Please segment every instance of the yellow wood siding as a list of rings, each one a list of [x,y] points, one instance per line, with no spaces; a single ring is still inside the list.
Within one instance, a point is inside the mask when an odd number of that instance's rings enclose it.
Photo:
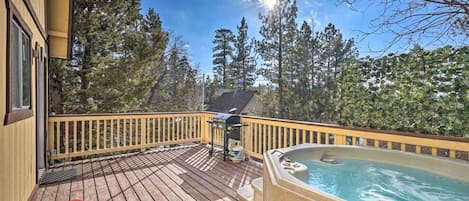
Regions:
[[[67,58],[69,49],[68,45],[69,39],[69,32],[70,2],[69,0],[48,0],[47,9],[48,11],[47,16],[48,30],[47,30],[49,37],[49,51],[50,57],[53,57],[65,59]]]
[[[0,125],[0,200],[10,201],[23,200],[27,200],[35,186],[36,178],[36,116],[8,125],[4,125],[4,121],[6,110],[6,67],[7,69],[6,58],[7,53],[6,45],[7,13],[5,1],[0,1],[0,31],[0,69],[0,116],[1,120]],[[11,2],[17,9],[21,16],[32,32],[31,41],[33,49],[37,41],[41,47],[46,47],[45,42],[38,29],[23,0],[12,0]],[[32,59],[31,75],[32,91],[32,106],[35,114],[36,94],[35,84],[36,70],[35,60]],[[44,1],[31,1],[33,8],[37,6],[38,13],[44,6]],[[41,26],[45,29],[44,22],[44,13],[37,16],[43,22]]]

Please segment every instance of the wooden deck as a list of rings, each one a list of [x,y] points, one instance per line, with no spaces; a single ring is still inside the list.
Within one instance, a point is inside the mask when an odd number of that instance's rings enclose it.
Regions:
[[[236,189],[250,183],[252,179],[262,176],[262,165],[254,162],[244,162],[240,164],[234,164],[228,161],[223,161],[221,153],[213,157],[208,156],[208,149],[202,144],[193,146],[160,151],[122,155],[109,158],[100,158],[89,160],[79,161],[53,168],[48,171],[59,171],[74,168],[78,172],[75,179],[59,183],[40,186],[32,200],[57,201],[67,201],[73,199],[81,199],[86,201],[97,200],[103,201],[112,200],[182,200],[186,201],[195,200],[237,200]]]

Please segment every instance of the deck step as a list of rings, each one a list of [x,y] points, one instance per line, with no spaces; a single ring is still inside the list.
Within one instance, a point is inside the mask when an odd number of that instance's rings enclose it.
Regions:
[[[244,186],[240,188],[237,190],[238,198],[239,201],[253,201],[254,197],[254,191],[251,184]]]
[[[263,199],[263,179],[262,177],[258,177],[260,178],[253,179],[251,183],[253,191],[254,191],[254,196],[253,194],[254,201],[262,201]]]

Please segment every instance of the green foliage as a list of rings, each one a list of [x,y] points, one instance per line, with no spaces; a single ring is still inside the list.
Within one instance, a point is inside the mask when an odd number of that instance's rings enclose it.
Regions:
[[[262,25],[259,32],[263,39],[257,42],[257,50],[264,62],[261,72],[266,79],[275,86],[278,103],[272,105],[276,108],[270,108],[272,114],[276,114],[275,117],[284,118],[288,117],[287,114],[287,102],[285,96],[288,96],[288,87],[292,87],[287,83],[290,79],[294,79],[293,69],[294,65],[293,51],[296,37],[296,28],[297,8],[296,1],[284,0],[280,0],[266,13],[260,13],[259,17],[262,22]]]
[[[145,16],[140,15],[140,1],[133,1],[117,0],[112,3],[97,1],[74,1],[73,26],[73,53],[71,62],[64,62],[51,59],[50,72],[53,78],[50,84],[57,87],[51,89],[51,112],[64,113],[126,112],[131,109],[144,107],[148,102],[151,89],[164,66],[162,60],[168,40],[168,35],[162,28],[162,23],[157,13],[151,8]]]
[[[150,100],[150,104],[147,109],[153,111],[173,111],[177,112],[201,110],[201,97],[199,89],[201,89],[200,83],[198,83],[196,78],[198,71],[191,66],[186,53],[183,49],[178,48],[177,41],[169,51],[169,57],[165,63],[165,68],[161,76],[153,88],[152,92],[153,92],[152,96]]]
[[[237,26],[238,32],[234,42],[234,46],[235,54],[233,60],[231,64],[230,78],[234,81],[235,85],[241,85],[242,90],[246,90],[254,85],[256,77],[256,59],[253,55],[254,47],[254,40],[250,40],[247,34],[248,30],[248,26],[244,17],[243,17],[239,26]]]
[[[386,56],[378,59],[364,58],[359,61],[351,62],[344,68],[343,79],[339,86],[340,93],[336,112],[340,114],[339,123],[346,125],[384,129],[390,129],[433,134],[458,136],[469,135],[469,90],[469,47],[464,47],[457,49],[448,46],[431,51],[426,51],[416,47],[408,54]]]

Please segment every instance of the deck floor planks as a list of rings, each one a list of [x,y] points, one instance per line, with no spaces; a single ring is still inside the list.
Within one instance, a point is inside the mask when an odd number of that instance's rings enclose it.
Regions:
[[[186,186],[188,191],[192,189],[195,191],[193,196],[196,196],[197,201],[198,200],[215,200],[220,196],[218,196],[212,192],[206,187],[202,184],[201,185],[200,181],[204,181],[202,179],[195,176],[196,175],[191,175],[185,170],[183,171],[186,173],[178,175],[184,182],[188,182]],[[163,160],[157,158],[153,155],[149,155],[146,157],[150,157],[152,161],[157,160]],[[172,167],[173,170],[170,172],[174,172],[174,164],[167,164],[167,167]],[[200,197],[197,196],[201,195],[200,196]]]
[[[58,171],[67,168],[75,168],[77,172],[77,177],[71,181],[41,186],[35,195],[33,200],[64,200],[76,198],[86,200],[171,200],[182,200],[186,201],[195,200],[236,200],[236,189],[248,183],[253,179],[262,176],[262,166],[249,162],[234,164],[228,161],[223,161],[222,154],[217,154],[212,157],[208,155],[208,149],[202,145],[195,146],[172,148],[161,151],[154,151],[122,155],[117,155],[113,157],[93,159],[73,162],[72,164],[60,166],[48,171]]]
[[[122,158],[115,158],[111,160],[110,159],[109,163],[115,175],[117,181],[119,185],[123,192],[122,193],[127,201],[136,201],[140,200],[137,195],[134,189],[127,178],[119,164],[118,160],[122,160]]]
[[[84,195],[83,176],[82,177],[83,173],[82,163],[78,161],[78,162],[75,163],[73,167],[76,171],[76,178],[72,181],[70,189],[70,199],[78,199],[83,200]]]
[[[125,171],[126,169],[125,174],[129,180],[132,186],[137,193],[137,196],[143,201],[147,200],[151,200],[153,199],[151,196],[142,184],[140,179],[136,176],[139,172],[138,168],[135,163],[132,162],[131,158],[135,156],[130,156],[132,157],[127,157],[120,161],[119,163]]]
[[[236,189],[245,185],[249,184],[251,180],[262,176],[262,171],[260,171],[260,167],[256,168],[254,164],[246,165],[246,163],[236,164],[226,161],[222,161],[222,155],[214,156],[215,157],[220,157],[219,162],[214,168],[217,168],[217,170],[211,172],[223,178],[229,178],[227,185],[235,189]],[[210,157],[208,154],[208,150],[204,150],[207,152],[203,154],[206,157]],[[191,152],[197,154],[199,153]],[[189,153],[185,155],[190,155]]]
[[[206,196],[195,189],[197,189],[197,187],[193,185],[191,185],[192,181],[188,180],[184,176],[186,175],[177,175],[180,176],[183,181],[183,183],[179,183],[180,186],[189,194],[197,200],[210,200],[210,197],[207,197],[209,192],[208,190]],[[139,159],[141,160],[148,161],[156,165],[157,164],[160,162],[156,160],[149,155],[151,154],[145,154],[137,157],[141,158]],[[161,169],[164,171],[169,164],[166,163],[165,165],[166,167]]]
[[[131,157],[128,159],[137,166],[133,168],[136,175],[139,180],[141,181],[142,185],[151,197],[155,200],[167,200],[164,195],[155,185],[149,178],[149,176],[153,173],[148,165],[139,161],[134,160],[138,155]]]
[[[216,157],[220,157],[219,163],[215,166],[220,169],[216,170],[218,171],[211,171],[217,174],[220,173],[225,174],[222,176],[233,176],[233,174],[238,175],[246,176],[254,178],[256,178],[263,174],[260,168],[253,167],[254,165],[255,164],[246,165],[246,163],[236,164],[227,161],[225,162],[221,160],[222,156],[218,156],[213,156]],[[204,157],[211,157],[208,155],[208,151],[207,149],[206,153],[203,153]],[[238,170],[243,170],[245,171],[240,171]],[[189,155],[191,154],[186,154]],[[199,160],[202,161],[204,160]],[[222,168],[219,167],[221,166]]]
[[[56,199],[59,185],[58,183],[54,184],[48,184],[44,186],[45,190],[45,191],[41,199],[42,200],[54,200]],[[51,170],[49,171],[54,172],[63,170],[63,167],[59,167]]]
[[[233,169],[228,173],[223,174],[224,170],[228,167],[226,166],[235,165],[230,162],[222,160],[220,155],[212,156],[214,157],[208,156],[208,153],[202,158],[198,160],[205,160],[203,159],[212,160],[218,160],[216,164],[214,166],[213,171],[208,171],[210,172],[210,176],[214,178],[216,180],[225,184],[229,184],[230,180],[233,178],[235,178],[239,169]],[[198,170],[201,172],[209,172],[207,171],[206,171]],[[169,155],[173,152],[168,152]],[[223,175],[225,178],[221,176],[219,175]],[[232,187],[228,189],[232,190]],[[235,194],[236,196],[236,192],[232,192]],[[220,176],[214,176],[216,175],[214,174],[218,175]]]
[[[84,200],[89,200],[91,201],[98,200],[96,188],[95,183],[92,166],[90,160],[86,161],[88,162],[83,163],[82,167],[83,169],[83,176],[82,174],[83,180],[84,196]]]
[[[111,199],[117,201],[125,201],[125,198],[120,187],[112,168],[109,163],[109,160],[101,160],[100,162],[103,170],[104,176],[109,188]]]
[[[59,183],[59,185],[56,196],[57,195],[55,200],[58,201],[66,201],[70,200],[71,182],[73,181],[69,180],[68,181],[64,181]],[[73,168],[73,166],[69,165],[65,166],[64,166],[63,170],[69,170]]]
[[[98,200],[110,200],[111,198],[111,193],[110,193],[108,185],[105,179],[101,164],[100,163],[100,158],[93,160],[92,165],[93,169],[93,173],[96,187],[96,191],[98,196]]]
[[[162,152],[159,154],[153,156],[158,157],[162,157],[173,158],[171,159],[192,173],[188,175],[195,175],[199,176],[200,179],[198,179],[205,187],[210,189],[215,193],[220,196],[221,195],[227,195],[234,199],[237,197],[235,190],[228,187],[228,186],[224,185],[223,181],[220,181],[220,178],[214,177],[212,177],[213,175],[207,173],[200,170],[186,167],[188,165],[185,165],[184,161],[178,158],[173,155],[173,151],[171,152]]]

